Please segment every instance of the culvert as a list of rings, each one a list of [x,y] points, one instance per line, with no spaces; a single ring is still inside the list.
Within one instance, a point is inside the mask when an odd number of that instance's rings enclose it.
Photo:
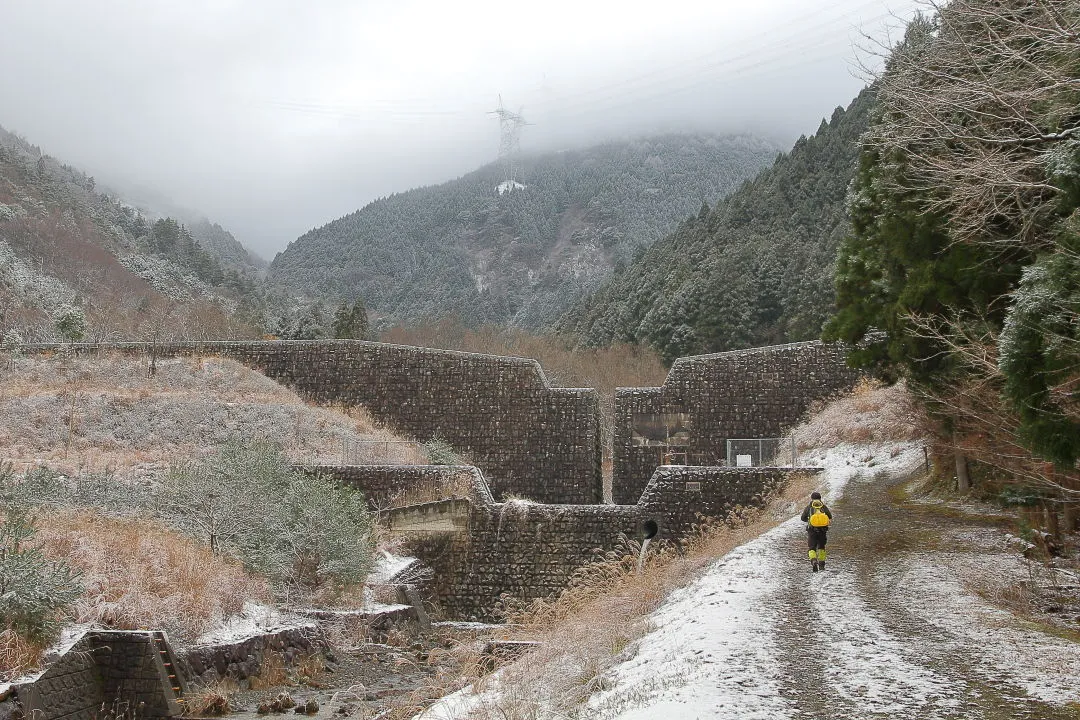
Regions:
[[[648,540],[652,539],[658,534],[659,526],[655,519],[649,519],[642,522],[641,529],[643,539]]]

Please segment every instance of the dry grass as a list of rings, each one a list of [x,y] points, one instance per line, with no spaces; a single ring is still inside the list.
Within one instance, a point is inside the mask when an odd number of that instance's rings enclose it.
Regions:
[[[289,678],[284,657],[281,652],[264,652],[258,673],[250,678],[250,690],[264,690],[287,684]]]
[[[18,677],[36,668],[40,662],[46,646],[36,643],[30,642],[10,628],[0,629],[0,680],[7,680]]]
[[[925,436],[926,421],[922,410],[903,382],[890,386],[884,386],[878,382],[863,378],[851,393],[835,400],[816,410],[809,420],[792,431],[801,451],[813,448],[828,448],[843,443],[868,444],[909,441]]]
[[[62,560],[82,572],[81,581],[87,590],[73,608],[77,622],[94,622],[121,629],[155,628],[167,630],[175,643],[186,644],[241,610],[246,600],[268,600],[270,595],[265,582],[248,574],[238,563],[212,554],[206,546],[148,519],[113,518],[86,511],[51,511],[39,519],[37,541],[48,556]]]
[[[158,360],[156,374],[148,379],[145,359],[118,354],[71,358],[34,356],[16,359],[15,369],[0,376],[0,458],[11,459],[17,470],[44,463],[69,475],[113,469],[122,476],[147,476],[163,471],[174,459],[204,456],[231,437],[264,438],[279,443],[294,460],[313,463],[339,463],[345,446],[352,447],[358,441],[399,441],[398,436],[377,427],[363,409],[340,410],[309,405],[292,391],[234,361],[215,358],[181,358]],[[372,462],[401,463],[425,461],[422,452],[408,445],[375,444],[364,447]]]
[[[477,493],[474,477],[469,471],[459,471],[447,477],[432,478],[413,484],[398,492],[388,499],[387,509],[402,507],[455,498],[463,499],[476,497]]]
[[[321,687],[323,677],[326,671],[326,664],[321,653],[317,652],[311,652],[297,658],[293,666],[293,675],[297,685],[307,685],[313,687]]]
[[[192,717],[215,717],[229,714],[232,710],[229,699],[234,694],[239,691],[239,685],[230,678],[225,678],[209,687],[196,690],[184,695],[184,715]]]

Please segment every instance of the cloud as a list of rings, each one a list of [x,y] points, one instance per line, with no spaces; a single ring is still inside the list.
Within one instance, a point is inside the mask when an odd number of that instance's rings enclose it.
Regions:
[[[79,0],[6,0],[0,21],[0,121],[62,159],[114,183],[148,186],[219,221],[260,253],[271,255],[306,230],[350,212],[379,196],[454,177],[496,157],[499,125],[491,114],[499,94],[534,123],[524,131],[523,148],[540,149],[600,140],[606,137],[669,130],[752,131],[786,142],[815,129],[820,118],[851,99],[864,82],[851,70],[860,31],[878,35],[911,14],[914,0],[760,0],[753,2],[554,0],[545,3],[321,0],[187,0],[182,3],[149,3],[139,0],[86,3]]]

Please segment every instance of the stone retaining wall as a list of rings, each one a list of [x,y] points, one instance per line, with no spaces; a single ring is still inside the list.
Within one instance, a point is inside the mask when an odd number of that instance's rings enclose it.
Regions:
[[[846,346],[828,345],[818,341],[680,358],[673,364],[662,388],[618,388],[615,397],[613,456],[613,501],[622,504],[636,504],[657,466],[663,465],[663,447],[636,445],[632,437],[636,417],[687,414],[690,422],[688,464],[713,467],[726,464],[726,439],[779,437],[803,417],[813,402],[828,399],[853,387],[859,375],[846,365]]]
[[[552,388],[536,360],[349,340],[325,341],[207,342],[150,345],[146,343],[78,344],[63,348],[78,353],[117,351],[159,357],[206,355],[231,358],[291,387],[309,401],[367,407],[375,421],[423,442],[437,435],[482,468],[497,498],[510,494],[550,503],[592,503],[602,501],[601,460],[598,395],[594,389]],[[59,345],[27,346],[27,352],[59,351]]]
[[[435,571],[433,578],[424,588],[425,597],[433,601],[450,617],[483,620],[497,619],[497,606],[504,595],[515,601],[528,601],[557,593],[567,586],[575,570],[602,557],[603,552],[614,548],[623,536],[634,538],[639,536],[639,510],[635,507],[600,505],[543,505],[517,502],[488,505],[474,504],[467,532],[429,535],[410,542],[410,551]]]
[[[15,685],[14,699],[24,717],[39,720],[95,720],[115,709],[115,717],[135,717],[149,719],[179,716],[183,708],[176,702],[166,671],[150,633],[121,631],[90,631],[76,642],[32,681]]]
[[[404,552],[414,555],[434,573],[421,587],[425,599],[438,605],[445,616],[462,619],[497,620],[499,606],[508,598],[514,602],[526,602],[556,594],[565,588],[580,568],[604,558],[606,551],[631,548],[624,541],[639,542],[648,535],[649,521],[655,524],[656,540],[680,542],[705,518],[723,518],[737,506],[760,506],[789,479],[791,468],[658,467],[636,505],[548,505],[516,501],[497,504],[480,492],[461,498],[406,507],[387,514],[393,518],[405,512],[433,507],[468,501],[467,518],[461,523],[428,518],[429,530],[423,530],[423,518],[414,520]],[[404,478],[424,477],[407,468],[397,468]],[[396,469],[387,467],[385,474],[392,475]]]
[[[669,540],[680,540],[690,534],[705,519],[722,519],[738,507],[762,507],[772,493],[780,489],[788,482],[793,469],[769,467],[748,468],[678,466],[661,466],[656,469],[637,505],[644,520],[653,520],[657,525],[657,538]],[[799,468],[796,472],[819,473],[821,468]]]
[[[184,677],[205,687],[227,677],[235,681],[242,687],[246,687],[250,678],[259,676],[267,653],[280,653],[286,665],[291,665],[296,658],[325,647],[325,642],[316,626],[313,624],[309,626],[288,628],[247,638],[233,643],[224,643],[186,648],[178,653],[178,662]]]

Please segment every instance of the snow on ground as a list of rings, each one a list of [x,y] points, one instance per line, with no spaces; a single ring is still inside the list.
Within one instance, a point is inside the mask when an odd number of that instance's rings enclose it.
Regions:
[[[854,573],[830,573],[814,578],[816,591],[809,595],[817,618],[829,618],[826,623],[815,624],[816,632],[825,636],[824,684],[839,697],[869,713],[900,716],[913,707],[955,708],[960,704],[953,680],[929,668],[920,660],[918,646],[883,625],[875,608],[871,608],[856,586]]]
[[[588,707],[599,718],[642,720],[652,717],[770,719],[794,717],[798,711],[792,699],[781,694],[780,651],[776,641],[782,625],[807,626],[807,618],[762,611],[789,580],[775,570],[782,559],[791,555],[791,537],[803,531],[803,523],[796,516],[720,559],[695,584],[676,592],[652,618],[655,630],[640,640],[636,657],[612,669],[613,689],[593,696]],[[839,651],[828,684],[836,691],[859,695],[859,688],[873,685],[884,696],[902,688],[906,693],[930,682],[898,662],[894,649],[878,644],[885,634],[873,626],[863,609],[853,605],[841,614],[862,627],[830,628],[830,635],[861,637],[833,647]],[[910,445],[873,448],[845,445],[809,455],[807,465],[825,468],[821,489],[828,503],[835,503],[850,480],[867,469],[869,460],[877,470],[896,471],[922,459],[921,447]],[[869,676],[863,668],[880,667],[880,676]],[[838,679],[850,680],[848,689],[837,688]],[[840,593],[827,593],[831,599]]]
[[[652,618],[656,630],[641,641],[636,656],[615,669],[615,690],[595,696],[590,704],[590,716],[623,718],[629,720],[663,717],[679,718],[695,716],[703,708],[738,707],[738,718],[765,720],[790,715],[791,703],[780,695],[776,674],[778,650],[774,641],[776,617],[767,617],[756,610],[764,600],[776,592],[781,579],[769,570],[766,550],[772,536],[785,532],[786,524],[723,557],[704,577],[675,593]]]
[[[250,601],[245,603],[243,610],[239,614],[232,617],[221,626],[205,633],[195,640],[195,645],[209,645],[234,643],[257,635],[277,633],[288,629],[306,627],[314,627],[314,623],[308,619],[282,611],[272,607]]]
[[[941,553],[935,558],[924,558],[904,568],[903,584],[915,588],[934,608],[934,613],[926,618],[945,633],[958,638],[967,647],[993,647],[993,651],[971,656],[974,671],[988,683],[994,683],[1004,677],[1019,685],[1028,696],[1047,702],[1080,702],[1080,688],[1076,685],[1080,672],[1080,644],[1064,642],[1055,637],[1020,627],[1010,612],[994,606],[965,588],[961,579],[985,573],[987,554],[973,555],[969,552]],[[968,536],[966,541],[991,551],[992,572],[1001,572],[1013,577],[1026,577],[1025,559],[1013,552],[1006,552],[1007,544],[1000,533],[987,528],[980,538]],[[995,546],[1001,549],[995,556],[992,551]],[[971,566],[981,561],[982,567]]]
[[[496,191],[500,196],[506,193],[525,189],[526,185],[516,181],[503,181],[496,186]]]
[[[1003,532],[988,529],[980,541],[969,526],[955,529],[967,551],[949,552],[949,537],[941,541],[942,553],[920,552],[918,542],[876,558],[870,540],[890,542],[903,533],[910,518],[888,504],[876,476],[883,471],[894,477],[917,468],[924,460],[921,444],[905,443],[873,447],[844,445],[814,454],[809,464],[825,468],[819,487],[832,507],[845,492],[864,504],[860,515],[837,515],[842,560],[823,573],[810,574],[805,555],[804,526],[796,516],[716,561],[694,584],[675,592],[650,619],[653,630],[623,653],[627,658],[606,672],[603,690],[593,695],[581,715],[598,720],[643,720],[647,718],[778,719],[789,718],[1000,717],[999,710],[1038,700],[1058,705],[1080,701],[1080,645],[1023,626],[1015,617],[974,595],[965,579],[969,572],[992,572],[997,552],[1015,564],[1016,553],[1007,555]],[[421,715],[422,720],[457,720],[498,690],[496,681],[479,690],[464,689]],[[867,550],[856,557],[843,557],[857,547]]]
[[[859,445],[848,443],[841,443],[832,448],[811,450],[799,459],[803,464],[824,469],[822,476],[823,486],[821,490],[829,504],[833,504],[841,498],[848,483],[857,476],[880,472],[895,473],[910,470],[924,459],[921,443],[892,443],[881,445]]]

